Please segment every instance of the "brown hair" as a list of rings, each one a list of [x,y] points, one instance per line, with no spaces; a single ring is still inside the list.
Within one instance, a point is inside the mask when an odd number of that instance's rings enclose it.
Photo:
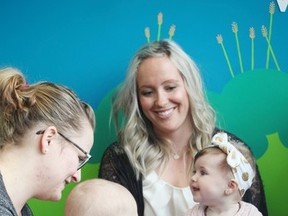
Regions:
[[[7,143],[16,143],[23,135],[28,130],[38,123],[51,124],[56,126],[59,130],[64,131],[68,129],[76,131],[80,129],[82,125],[81,122],[88,121],[93,129],[95,128],[95,118],[93,109],[87,104],[83,102],[68,88],[62,85],[55,84],[48,82],[41,82],[30,85],[27,84],[25,78],[21,72],[17,69],[8,67],[0,70],[0,149]]]
[[[217,146],[211,146],[204,148],[198,152],[197,153],[194,158],[194,166],[196,162],[200,157],[201,157],[208,154],[213,155],[225,155],[225,153]],[[232,175],[233,175],[232,173],[231,167],[227,164],[226,157],[220,162],[219,166],[221,169],[222,170],[227,171]],[[229,172],[230,170],[231,172]]]
[[[255,174],[256,168],[256,163],[254,158],[251,152],[248,147],[244,146],[244,144],[242,143],[236,143],[231,140],[230,139],[231,144],[233,142],[233,145],[237,148],[237,150],[241,152],[241,153],[247,160],[251,166]],[[196,153],[195,157],[194,158],[194,164],[196,163],[197,159],[201,158],[200,157],[209,153],[220,153],[227,154],[221,150],[218,146],[209,146],[205,148],[204,148]],[[221,165],[221,167],[225,165],[226,166],[230,168],[228,169],[231,169],[226,160],[223,160],[223,162]]]

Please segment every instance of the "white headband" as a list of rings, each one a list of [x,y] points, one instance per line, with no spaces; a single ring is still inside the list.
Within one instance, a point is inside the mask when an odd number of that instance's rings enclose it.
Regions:
[[[254,172],[251,166],[247,160],[239,150],[228,141],[228,136],[225,132],[221,132],[216,134],[215,134],[212,139],[212,145],[218,146],[223,152],[227,154],[227,162],[228,164],[232,169],[233,174],[238,184],[239,189],[241,196],[243,196],[246,190],[250,188],[252,184],[254,176],[255,176]]]

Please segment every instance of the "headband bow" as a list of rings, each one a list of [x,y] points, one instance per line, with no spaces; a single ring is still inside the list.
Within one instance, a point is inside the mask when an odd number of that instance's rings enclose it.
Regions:
[[[246,190],[250,188],[252,184],[254,176],[255,176],[254,172],[251,166],[247,160],[239,150],[228,141],[228,136],[225,132],[221,132],[216,134],[215,134],[212,139],[212,145],[218,146],[226,155],[227,153],[227,159],[226,159],[228,164],[231,168],[234,176],[236,178],[241,196],[243,196]]]

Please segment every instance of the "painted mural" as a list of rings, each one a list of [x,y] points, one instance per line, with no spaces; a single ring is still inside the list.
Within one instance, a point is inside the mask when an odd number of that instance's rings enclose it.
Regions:
[[[288,173],[288,60],[288,13],[286,9],[288,1],[281,1],[281,6],[275,1],[266,0],[222,1],[180,1],[165,0],[155,1],[131,0],[123,2],[114,0],[100,3],[92,0],[76,1],[59,1],[53,0],[48,2],[32,1],[19,2],[1,1],[0,18],[2,27],[0,37],[0,66],[14,66],[20,68],[28,77],[30,81],[45,80],[61,83],[73,88],[80,96],[95,108],[97,119],[97,126],[91,162],[82,169],[83,180],[96,177],[101,156],[105,148],[116,139],[113,125],[109,124],[111,99],[118,86],[124,78],[126,69],[134,52],[145,43],[163,38],[173,39],[183,47],[198,64],[205,82],[208,98],[217,113],[218,126],[236,134],[250,146],[256,158],[264,183],[268,207],[269,215],[287,216],[285,207],[288,193]],[[30,204],[36,216],[62,215],[65,198],[74,185],[72,184],[65,189],[62,200],[58,203],[44,202],[32,200]]]

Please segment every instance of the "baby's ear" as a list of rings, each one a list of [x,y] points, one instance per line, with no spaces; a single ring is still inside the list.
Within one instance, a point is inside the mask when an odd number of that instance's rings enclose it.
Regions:
[[[238,190],[238,184],[235,179],[231,179],[228,183],[227,188],[225,190],[225,195],[229,195],[231,194],[236,190]]]

